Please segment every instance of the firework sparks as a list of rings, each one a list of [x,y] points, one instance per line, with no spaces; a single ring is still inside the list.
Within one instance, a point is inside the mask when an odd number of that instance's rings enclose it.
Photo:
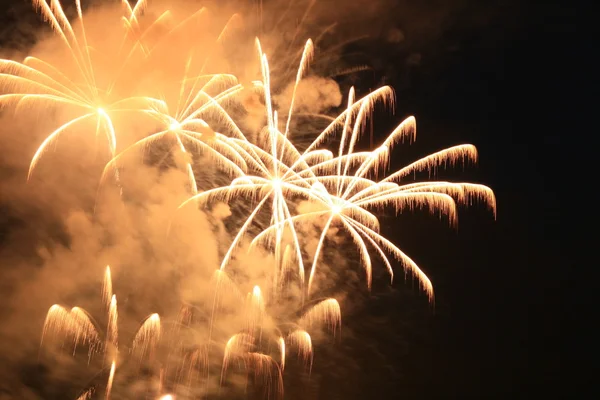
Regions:
[[[188,366],[188,385],[192,384],[194,370],[208,370],[214,320],[219,318],[220,291],[226,291],[241,299],[244,325],[226,333],[231,336],[224,347],[220,379],[222,384],[229,370],[238,365],[270,394],[282,395],[284,372],[293,352],[310,371],[313,363],[313,328],[326,327],[335,337],[341,330],[341,306],[335,298],[315,300],[318,283],[318,267],[326,261],[327,248],[333,232],[345,232],[358,251],[369,290],[372,283],[373,254],[380,259],[393,279],[394,269],[392,257],[416,278],[431,301],[435,298],[431,281],[414,261],[381,233],[377,212],[388,207],[398,212],[423,208],[456,224],[457,206],[483,202],[496,215],[496,201],[492,189],[479,184],[441,181],[416,182],[410,178],[422,171],[434,176],[439,168],[477,162],[477,148],[467,143],[436,152],[388,174],[392,149],[401,142],[416,140],[416,120],[411,116],[398,125],[376,149],[357,151],[363,131],[377,104],[394,106],[393,90],[385,86],[357,100],[354,88],[350,89],[345,110],[336,117],[318,116],[330,122],[302,152],[293,141],[300,88],[314,54],[313,40],[306,41],[290,92],[289,105],[283,110],[276,109],[273,98],[270,65],[257,38],[261,79],[244,86],[232,74],[206,72],[214,49],[193,49],[183,57],[183,77],[166,93],[145,93],[141,97],[123,87],[129,63],[137,62],[138,71],[153,64],[173,33],[205,17],[203,8],[168,29],[155,43],[149,39],[153,30],[171,19],[167,10],[143,29],[140,20],[147,1],[138,0],[133,7],[123,0],[123,37],[117,56],[111,58],[118,70],[108,79],[100,75],[84,23],[80,0],[76,0],[77,25],[71,25],[58,0],[34,0],[34,5],[48,21],[66,49],[71,65],[64,70],[45,60],[29,56],[22,62],[0,59],[0,91],[0,107],[11,105],[18,111],[31,106],[59,106],[71,117],[47,136],[31,159],[28,180],[45,152],[63,133],[76,128],[106,136],[111,157],[104,170],[102,180],[112,171],[117,176],[125,155],[134,149],[144,148],[160,140],[170,140],[183,156],[191,197],[180,208],[189,203],[205,205],[214,201],[252,200],[247,217],[239,225],[215,275],[216,286],[207,345],[187,353],[177,373],[183,375],[183,365]],[[42,334],[42,345],[50,334],[67,338],[75,351],[80,345],[89,348],[88,360],[97,352],[103,353],[109,373],[104,396],[111,398],[120,345],[117,296],[113,292],[111,270],[107,265],[102,286],[102,302],[107,319],[104,331],[83,308],[54,305],[48,310]],[[227,271],[241,242],[256,231],[250,242],[250,249],[261,244],[275,260],[266,292],[256,285],[244,300]],[[259,93],[264,102],[265,125],[256,139],[250,140],[227,110],[244,90]],[[149,135],[117,152],[116,114],[133,113],[160,125]],[[294,271],[302,288],[300,311],[286,322],[276,321],[268,313],[284,290],[285,276]],[[151,359],[161,338],[161,318],[153,313],[144,320],[134,335],[130,351]],[[195,154],[200,152],[232,179],[227,185],[200,191],[193,167]],[[319,228],[315,252],[309,255],[307,240],[301,233],[305,224]],[[234,15],[216,37],[215,48],[219,46],[238,17]],[[78,399],[91,399],[93,389],[84,392]],[[163,393],[164,370],[162,366],[159,393]],[[159,399],[172,400],[175,395],[165,394]],[[258,222],[262,217],[269,222],[266,228]],[[311,211],[302,210],[305,203]]]

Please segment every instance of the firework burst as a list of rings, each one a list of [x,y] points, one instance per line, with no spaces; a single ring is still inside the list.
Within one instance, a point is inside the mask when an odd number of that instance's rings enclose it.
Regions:
[[[44,139],[32,158],[28,175],[29,179],[44,152],[64,132],[78,128],[86,132],[103,133],[107,138],[110,152],[114,157],[117,146],[117,135],[113,119],[118,114],[136,113],[150,106],[159,107],[163,102],[147,96],[123,95],[118,83],[123,77],[123,71],[137,53],[135,49],[139,47],[144,48],[134,34],[139,30],[138,17],[145,4],[145,0],[139,0],[132,9],[127,1],[123,1],[127,12],[122,17],[123,26],[114,29],[124,29],[121,50],[117,56],[101,54],[97,54],[86,32],[80,0],[76,0],[77,22],[73,26],[67,18],[59,1],[35,0],[34,4],[51,26],[62,42],[67,52],[67,57],[61,61],[61,67],[37,57],[28,57],[22,62],[0,59],[0,90],[10,92],[0,96],[0,106],[16,105],[17,110],[29,107],[60,107],[65,114],[71,116]],[[98,73],[98,64],[105,57],[122,66],[110,79]],[[71,62],[66,69],[64,62]],[[129,52],[125,49],[129,43]]]
[[[267,119],[263,142],[251,143],[247,140],[237,141],[241,155],[251,169],[247,175],[234,179],[230,185],[205,191],[194,196],[183,204],[190,202],[228,201],[241,197],[254,199],[256,204],[234,238],[222,261],[221,271],[228,265],[236,248],[251,229],[260,212],[266,210],[270,219],[269,226],[253,238],[252,244],[263,243],[275,255],[277,267],[274,276],[277,287],[283,283],[284,258],[296,261],[299,280],[304,283],[305,277],[302,246],[296,227],[300,223],[318,223],[325,220],[311,264],[306,290],[309,297],[313,288],[317,267],[330,227],[337,223],[349,234],[359,251],[362,264],[366,272],[367,284],[371,288],[372,272],[371,248],[379,256],[393,278],[393,268],[387,254],[391,255],[416,277],[429,299],[433,301],[433,286],[428,278],[413,260],[380,233],[378,217],[373,213],[385,207],[392,207],[398,212],[407,209],[424,208],[447,217],[452,225],[456,222],[456,204],[471,204],[474,199],[484,201],[495,215],[495,198],[492,190],[484,185],[435,181],[405,183],[407,177],[419,171],[427,170],[431,173],[443,165],[477,161],[477,151],[473,145],[460,145],[440,151],[415,162],[393,173],[384,179],[378,179],[388,165],[392,147],[402,141],[414,141],[416,134],[416,120],[411,116],[397,126],[379,147],[371,151],[355,151],[369,117],[376,103],[393,104],[393,93],[390,87],[383,87],[356,101],[354,89],[349,90],[347,109],[329,123],[304,152],[300,152],[288,137],[293,116],[295,89],[293,93],[285,124],[279,124],[277,111],[273,107],[270,89],[270,76],[267,58],[257,41],[262,67],[262,83]],[[296,88],[306,71],[312,52],[312,42],[308,40],[295,81]],[[292,214],[298,201],[308,201],[318,210],[305,213]],[[337,155],[325,147],[339,135]],[[293,248],[293,257],[283,257],[288,244]]]
[[[231,331],[232,324],[224,321],[233,318],[239,322],[239,330],[230,336],[224,343],[220,340],[213,340],[209,337],[206,345],[193,344],[190,350],[181,345],[176,346],[184,352],[183,361],[176,370],[175,381],[192,387],[200,376],[209,377],[209,370],[216,361],[211,362],[210,358],[216,355],[210,349],[220,349],[222,356],[220,367],[220,384],[225,384],[229,375],[241,372],[247,383],[252,382],[258,388],[264,389],[270,398],[282,396],[286,364],[297,357],[307,374],[311,372],[314,354],[313,339],[310,332],[319,332],[324,329],[330,332],[334,337],[341,332],[341,309],[336,299],[330,298],[317,300],[305,305],[291,300],[286,308],[297,310],[282,320],[279,312],[272,313],[278,308],[277,298],[256,285],[245,295],[240,291],[240,287],[223,271],[217,270],[214,276],[215,303],[208,322],[218,328],[219,338]],[[177,326],[184,326],[195,330],[194,313],[195,307],[184,306]],[[198,327],[203,327],[204,321]]]

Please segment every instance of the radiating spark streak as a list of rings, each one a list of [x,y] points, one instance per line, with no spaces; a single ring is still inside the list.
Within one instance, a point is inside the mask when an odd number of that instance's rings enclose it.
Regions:
[[[313,42],[309,39],[306,43],[304,50],[301,57],[300,66],[298,69],[291,99],[284,135],[287,137],[289,132],[290,124],[292,117],[297,88],[312,58],[313,54]]]
[[[72,81],[57,68],[46,62],[40,59],[31,56],[24,59],[22,64],[12,60],[0,59],[0,66],[8,71],[8,74],[3,74],[2,85],[6,85],[12,81],[20,83],[25,83],[56,93],[64,94],[83,101],[88,100],[84,91],[78,85],[71,85]],[[29,65],[32,63],[38,63],[42,66],[49,69],[52,74],[58,75],[58,79],[44,72]]]
[[[286,354],[286,347],[285,340],[283,337],[279,337],[278,340],[279,347],[280,353],[280,362],[282,372],[285,368]]]
[[[107,265],[105,272],[103,283],[102,292],[102,297],[106,307],[106,310],[109,310],[113,294],[112,287],[112,280],[110,266]]]
[[[81,0],[76,0],[76,7],[81,31],[83,40],[83,46],[87,60],[87,65],[89,66],[91,75],[93,78],[95,75],[93,70],[93,66],[89,50],[89,48],[85,26],[83,22],[83,16],[81,4]],[[96,86],[95,83],[94,81],[94,86]]]
[[[188,376],[188,385],[191,385],[192,381],[194,378],[194,371],[199,368],[203,371],[208,372],[209,364],[209,357],[205,349],[201,348],[202,349],[195,349],[191,354],[187,355],[186,359],[188,364],[188,368],[187,372]]]
[[[383,182],[399,180],[404,177],[410,174],[425,170],[431,171],[443,164],[448,164],[453,165],[459,161],[469,161],[475,163],[477,160],[477,149],[472,145],[466,144],[451,147],[434,153],[415,162],[401,169],[384,179]]]
[[[333,215],[328,218],[326,223],[320,236],[313,260],[313,262],[310,271],[307,290],[308,294],[310,294],[318,263],[320,253],[330,226],[333,220],[334,216]]]
[[[50,144],[57,139],[60,134],[77,123],[86,119],[92,116],[94,114],[86,114],[71,121],[63,125],[50,134],[42,143],[36,152],[33,157],[29,168],[28,175],[27,179],[30,180],[33,170],[39,161],[41,156],[48,146]]]
[[[151,33],[153,28],[166,20],[171,16],[171,12],[168,10],[164,12],[155,20],[142,32],[137,31],[137,38],[134,39],[134,43],[130,48],[114,77],[112,81],[108,86],[107,93],[112,93],[112,92],[121,78],[122,75],[136,51],[139,48],[144,56],[148,58],[149,52],[143,40]],[[137,29],[139,30],[139,23],[135,17],[132,16],[128,19],[124,16],[122,21],[126,28],[126,32],[119,47],[118,55],[121,55],[127,38]],[[127,1],[128,0],[122,0],[122,4],[127,3],[125,8],[129,10],[131,16],[131,9]]]
[[[46,0],[33,0],[33,3],[36,8],[40,10],[45,20],[49,21],[51,26],[55,32],[59,34],[59,36],[63,41],[68,48],[77,67],[80,71],[85,80],[90,80],[81,64],[81,61],[77,58],[77,53],[73,47],[73,46],[67,37],[58,20],[56,13],[52,11]],[[52,5],[55,6],[56,1],[52,1]],[[68,20],[67,23],[68,26]]]
[[[376,251],[385,265],[388,272],[390,276],[390,283],[393,283],[394,276],[394,272],[392,266],[384,252],[378,244],[368,235],[364,234],[364,231],[361,230],[359,224],[356,225],[359,225],[358,230],[359,232],[363,233],[363,235],[371,245]],[[342,218],[343,223],[347,228],[351,228],[350,224]],[[371,271],[368,269],[369,279],[370,277]],[[359,235],[356,232],[355,235]],[[352,235],[356,238],[357,236]]]
[[[352,220],[348,220],[349,223],[369,236],[376,242],[383,246],[386,251],[390,252],[395,256],[397,260],[402,262],[405,268],[413,274],[419,281],[422,288],[428,296],[431,302],[433,300],[433,287],[429,279],[421,270],[415,262],[391,242],[384,237],[371,230],[367,227],[361,226]]]
[[[335,135],[336,129],[344,126],[346,118],[351,118],[356,112],[357,114],[364,103],[367,103],[366,110],[372,110],[377,102],[382,102],[384,106],[386,106],[394,103],[394,92],[390,87],[385,86],[375,90],[359,100],[346,110],[338,115],[318,136],[304,152],[309,152],[315,149],[329,140]]]
[[[184,27],[191,21],[195,18],[202,16],[206,12],[206,8],[202,7],[177,24],[177,25],[170,30],[168,35],[163,35],[147,55],[147,58],[150,59],[155,53],[159,47],[161,45],[166,43],[169,44],[168,40],[171,35]]]
[[[236,14],[233,14],[226,23],[219,34],[216,40],[216,44],[221,44],[222,40],[227,32],[230,25],[234,21],[240,17]],[[203,74],[208,63],[212,56],[213,49],[209,49],[209,50],[204,59],[204,62],[200,70],[202,74]],[[203,75],[199,75],[195,80],[190,91],[189,92],[187,101],[188,101],[196,89],[199,78]],[[223,78],[227,77],[234,78],[233,75],[227,74],[219,74],[215,76],[219,76]]]
[[[222,271],[228,263],[231,256],[232,256],[233,252],[243,237],[246,231],[253,221],[255,217],[269,198],[269,196],[265,196],[250,215],[240,229],[238,233],[235,237],[232,243],[224,257],[220,267]]]
[[[70,90],[65,88],[65,93],[56,88],[44,83],[22,76],[3,73],[0,73],[0,87],[4,90],[8,90],[12,91],[14,87],[22,87],[23,94],[35,95],[35,93],[27,93],[33,90],[39,90],[46,93],[41,94],[52,94],[63,97],[67,100],[78,101],[84,102],[84,99],[79,99],[79,95]],[[3,64],[7,64],[6,60],[1,60],[3,61],[0,66],[4,66]],[[59,83],[54,81],[49,84]],[[58,84],[60,89],[62,85]],[[19,71],[14,72],[19,74]]]
[[[371,289],[372,279],[372,265],[370,256],[366,245],[364,241],[356,231],[346,220],[346,218],[341,218],[342,223],[350,234],[356,246],[358,247],[361,260],[361,263],[365,270],[367,279],[367,286],[369,290]],[[309,293],[310,291],[310,285],[309,287]],[[393,273],[392,276],[393,279]]]
[[[142,12],[146,8],[147,2],[146,0],[138,0],[132,10],[131,16],[133,17],[131,18],[137,18],[138,14]]]
[[[117,302],[116,295],[112,295],[108,313],[107,337],[107,341],[106,345],[112,345],[115,349],[118,348],[118,317]]]
[[[106,390],[106,400],[110,399],[113,383],[116,365],[116,361],[114,359],[111,364],[111,366],[107,383]]]
[[[248,331],[252,336],[260,338],[262,335],[262,326],[265,310],[265,305],[261,290],[259,286],[254,286],[252,293],[248,294],[246,303],[247,327]]]
[[[449,219],[451,224],[457,223],[456,208],[454,199],[448,195],[442,193],[428,192],[424,193],[393,193],[379,196],[375,199],[363,200],[357,201],[355,204],[360,207],[371,206],[386,206],[388,203],[392,205],[399,211],[406,207],[412,210],[418,207],[429,206],[433,210],[439,210],[441,214],[446,215]]]
[[[87,78],[94,88],[96,87],[94,80],[93,72],[90,64],[84,62],[82,52],[76,36],[72,27],[65,14],[59,1],[57,0],[51,0],[51,6],[54,10],[54,14],[58,20],[63,26],[62,30],[66,29],[69,34],[74,45],[75,54],[78,56],[81,67],[87,75],[88,73]]]

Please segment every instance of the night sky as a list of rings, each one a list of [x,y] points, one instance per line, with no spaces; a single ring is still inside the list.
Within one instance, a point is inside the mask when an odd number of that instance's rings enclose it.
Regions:
[[[470,209],[461,211],[457,232],[423,216],[405,215],[385,221],[408,253],[417,255],[436,286],[436,310],[432,312],[413,298],[407,298],[402,283],[395,285],[393,293],[374,294],[362,314],[345,321],[369,339],[369,348],[362,349],[365,363],[358,396],[350,392],[339,398],[370,398],[374,392],[382,398],[426,399],[443,398],[578,398],[585,389],[567,389],[565,334],[572,326],[576,314],[565,315],[576,266],[569,259],[561,231],[563,214],[556,185],[571,179],[562,168],[571,161],[576,138],[580,138],[575,82],[581,50],[588,41],[583,32],[579,42],[571,42],[573,10],[553,4],[535,8],[522,2],[469,2],[438,39],[421,47],[421,64],[389,77],[387,82],[397,89],[398,115],[416,115],[418,127],[417,143],[397,151],[400,166],[406,153],[409,160],[452,144],[473,143],[479,148],[479,167],[457,174],[462,179],[484,183],[494,189],[498,202],[498,219],[494,223],[485,210]],[[392,334],[379,334],[363,325],[360,319],[374,314],[383,319],[377,327]],[[392,55],[380,55],[383,65],[400,65],[408,53],[400,51]],[[376,362],[368,353],[373,346],[382,354]],[[477,22],[477,14],[487,16]]]
[[[498,206],[497,221],[484,207],[460,208],[458,230],[422,213],[383,217],[381,223],[387,235],[420,264],[433,282],[437,294],[434,308],[409,280],[405,283],[400,275],[391,288],[382,274],[376,278],[372,292],[359,291],[352,311],[344,316],[344,333],[336,348],[317,349],[314,373],[329,377],[314,397],[307,393],[305,399],[430,399],[463,398],[500,399],[580,397],[578,390],[566,386],[563,331],[571,326],[564,299],[571,291],[577,270],[567,253],[560,228],[569,209],[559,201],[558,189],[571,179],[566,169],[579,134],[575,87],[586,67],[577,67],[589,37],[582,31],[580,41],[571,41],[573,9],[553,4],[537,7],[518,1],[465,1],[453,10],[435,37],[419,40],[410,29],[403,29],[401,16],[396,24],[407,38],[401,45],[389,45],[377,38],[354,44],[347,51],[360,50],[375,68],[372,76],[358,80],[364,90],[383,82],[397,89],[397,114],[374,126],[374,141],[403,116],[416,115],[418,130],[417,143],[396,148],[391,165],[400,166],[432,152],[455,144],[472,143],[479,149],[480,164],[447,176],[488,185],[495,190]],[[359,367],[336,365],[335,351],[353,358]],[[3,210],[1,231],[11,230],[10,210]],[[401,3],[389,13],[401,15]],[[434,0],[429,7],[440,6]]]

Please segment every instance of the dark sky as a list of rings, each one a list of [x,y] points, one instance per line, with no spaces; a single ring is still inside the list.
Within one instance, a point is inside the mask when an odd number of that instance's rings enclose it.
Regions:
[[[565,168],[571,160],[582,124],[578,107],[578,82],[586,68],[581,56],[588,41],[584,26],[577,40],[572,40],[574,9],[553,3],[536,7],[523,2],[470,2],[437,41],[423,45],[421,66],[412,68],[408,77],[396,76],[392,86],[398,87],[398,112],[416,115],[418,123],[417,152],[424,154],[447,145],[467,142],[476,144],[481,155],[478,168],[463,175],[493,187],[498,199],[498,218],[495,223],[483,212],[464,210],[459,218],[459,232],[449,232],[419,218],[401,217],[399,222],[408,224],[398,229],[398,240],[410,254],[417,254],[436,284],[437,308],[433,315],[424,316],[411,310],[414,325],[407,329],[402,322],[391,322],[407,313],[402,296],[396,294],[369,304],[365,314],[380,308],[394,314],[389,323],[408,340],[406,353],[397,352],[387,337],[377,341],[379,350],[406,375],[401,385],[394,382],[390,374],[370,365],[365,374],[372,376],[362,388],[362,398],[381,387],[394,398],[424,399],[429,398],[562,398],[582,395],[583,389],[566,389],[564,341],[566,332],[573,326],[575,309],[566,314],[568,299],[572,299],[576,266],[570,259],[561,233],[567,207],[561,205],[557,185],[572,179]],[[468,21],[477,12],[488,16],[481,22]]]
[[[573,40],[575,10],[552,2],[540,7],[512,1],[464,1],[447,19],[434,40],[420,41],[414,38],[410,29],[404,30],[407,44],[393,47],[369,42],[355,44],[376,67],[375,78],[397,88],[397,116],[415,114],[418,126],[417,142],[408,149],[401,147],[391,162],[399,165],[453,144],[472,143],[479,147],[480,165],[457,174],[460,180],[480,182],[494,188],[499,208],[496,222],[483,208],[461,209],[457,232],[422,214],[383,218],[382,224],[392,238],[426,270],[436,288],[436,307],[432,309],[418,290],[399,278],[390,289],[382,276],[371,294],[359,293],[356,307],[343,320],[347,331],[336,349],[324,348],[315,360],[315,374],[322,377],[318,399],[442,399],[449,398],[514,399],[539,397],[549,399],[582,394],[566,386],[564,332],[572,326],[573,313],[565,313],[577,271],[560,233],[567,206],[561,206],[558,189],[571,179],[568,168],[581,126],[577,111],[578,87],[586,70],[581,54],[592,54],[584,24]],[[359,367],[336,364],[335,352],[344,351]],[[407,65],[408,56],[420,53],[419,65]],[[375,126],[376,139],[389,126]],[[390,15],[402,12],[392,7]]]
[[[565,312],[574,287],[575,263],[570,260],[561,232],[567,208],[561,205],[557,185],[572,179],[564,168],[571,162],[581,126],[577,83],[587,67],[581,61],[588,38],[582,30],[578,40],[572,40],[574,9],[554,4],[534,7],[523,2],[474,2],[464,10],[466,16],[488,6],[495,10],[483,25],[461,26],[460,19],[435,43],[424,49],[422,65],[413,69],[406,87],[398,92],[399,110],[416,115],[419,126],[417,144],[428,150],[448,144],[467,142],[476,144],[480,152],[480,163],[472,178],[494,187],[498,202],[498,220],[492,224],[487,215],[469,210],[461,213],[458,234],[446,232],[426,224],[413,231],[413,226],[423,224],[410,219],[411,232],[398,234],[405,248],[420,256],[436,283],[438,307],[434,316],[414,323],[426,332],[409,345],[411,349],[402,363],[410,378],[405,386],[386,383],[400,398],[562,398],[582,395],[583,389],[566,389],[564,341],[566,331],[572,329],[576,309]],[[393,308],[397,306],[395,298],[379,306]],[[456,51],[443,53],[443,48],[458,44]],[[392,351],[393,347],[381,342],[382,351]],[[366,385],[363,397],[373,389]]]

